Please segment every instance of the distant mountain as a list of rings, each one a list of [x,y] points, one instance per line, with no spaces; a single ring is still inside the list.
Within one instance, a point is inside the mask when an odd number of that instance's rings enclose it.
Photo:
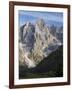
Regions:
[[[50,28],[50,33],[54,36],[59,40],[60,40],[62,44],[63,42],[63,26],[57,27],[54,25],[53,24]]]
[[[59,38],[51,33],[49,29],[45,23],[43,19],[39,19],[39,21],[38,19],[35,25],[34,25],[29,22],[28,22],[24,25],[21,27],[20,26],[19,35],[19,62],[20,66],[24,66],[28,68],[32,68],[37,66],[45,57],[47,57],[53,52],[58,49],[59,45],[60,47],[62,43],[61,42]]]
[[[47,57],[42,60],[37,66],[33,68],[29,68],[27,69],[26,67],[26,70],[24,66],[20,66],[19,70],[20,70],[19,74],[19,78],[37,78],[50,77],[62,77],[63,75],[63,46],[60,46],[57,50],[53,52]]]
[[[55,27],[59,27],[63,25],[63,23],[58,21],[57,21],[50,20],[46,21],[47,25],[51,27],[53,24]]]

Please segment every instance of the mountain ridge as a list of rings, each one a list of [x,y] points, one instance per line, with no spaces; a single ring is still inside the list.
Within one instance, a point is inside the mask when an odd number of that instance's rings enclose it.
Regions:
[[[19,60],[20,64],[19,62],[20,65],[24,65],[28,67],[28,68],[32,68],[37,66],[37,64],[41,62],[42,59],[43,61],[43,58],[47,57],[49,54],[58,49],[59,45],[60,47],[62,43],[61,43],[59,39],[58,39],[54,36],[52,35],[49,29],[46,25],[43,19],[38,19],[35,25],[35,26],[29,22],[28,22],[20,28],[19,33],[19,53],[20,55]]]

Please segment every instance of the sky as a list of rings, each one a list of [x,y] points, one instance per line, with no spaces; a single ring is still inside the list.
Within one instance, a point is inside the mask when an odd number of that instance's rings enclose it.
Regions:
[[[39,18],[44,19],[45,23],[49,25],[53,25],[51,24],[58,25],[62,25],[63,23],[63,13],[59,12],[46,12],[40,11],[42,12],[38,11],[31,11],[19,10],[18,15],[19,13],[19,26],[21,26],[25,24],[27,22],[32,22],[30,23],[35,24],[37,20],[37,19],[41,19]]]

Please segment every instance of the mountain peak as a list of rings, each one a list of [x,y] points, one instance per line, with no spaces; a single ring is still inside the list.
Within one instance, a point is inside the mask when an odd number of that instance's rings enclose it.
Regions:
[[[22,58],[22,62],[21,59],[20,60],[20,62],[24,63],[23,62],[28,66],[28,68],[34,67],[40,62],[42,62],[40,61],[44,59],[43,58],[47,57],[47,56],[58,48],[61,44],[60,45],[61,42],[54,36],[50,33],[50,31],[46,25],[43,19],[38,19],[36,23],[36,25],[34,25],[29,22],[26,23],[23,28],[19,28],[23,30],[20,30],[20,37],[18,38],[21,38],[21,42],[19,42],[23,44],[18,48],[22,48],[20,49],[22,52],[22,54],[19,53],[21,57],[20,58]],[[26,54],[27,53],[29,54]]]
[[[31,25],[33,25],[29,22],[27,22],[26,25],[27,27]]]
[[[45,23],[43,19],[38,19],[36,22],[36,26],[40,28],[38,29],[43,29],[45,25]]]

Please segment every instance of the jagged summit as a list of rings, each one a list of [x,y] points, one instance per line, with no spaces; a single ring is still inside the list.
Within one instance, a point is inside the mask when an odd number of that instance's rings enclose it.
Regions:
[[[29,23],[28,21],[26,24],[27,27],[31,25],[30,21]]]
[[[19,33],[19,42],[20,40],[19,45],[19,50],[20,58],[19,56],[20,65],[24,65],[28,67],[29,68],[35,67],[37,64],[41,62],[42,59],[43,61],[43,58],[47,57],[47,56],[58,48],[61,44],[60,40],[59,40],[54,36],[52,35],[49,29],[46,25],[43,19],[38,19],[40,20],[37,20],[35,25],[34,25],[29,22],[28,22],[24,25],[22,25],[24,26],[20,28]]]
[[[38,19],[36,22],[36,27],[39,27],[40,31],[41,30],[44,28],[45,24],[44,20],[42,19]]]

